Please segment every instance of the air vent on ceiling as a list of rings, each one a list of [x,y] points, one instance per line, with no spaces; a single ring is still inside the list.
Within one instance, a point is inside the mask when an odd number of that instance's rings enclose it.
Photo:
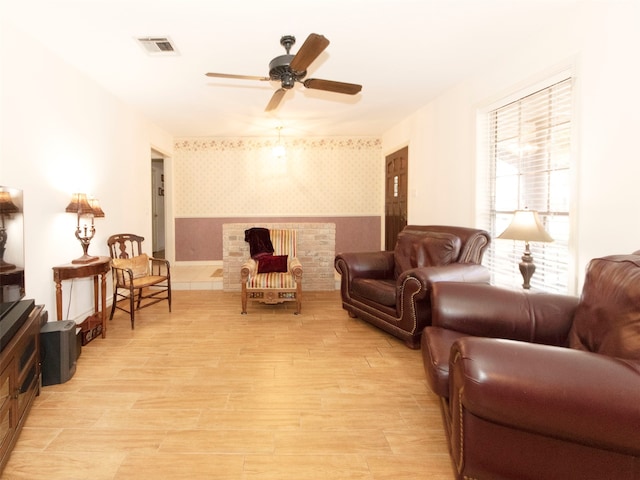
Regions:
[[[137,40],[147,53],[153,55],[177,55],[178,53],[172,41],[169,37],[139,37]]]

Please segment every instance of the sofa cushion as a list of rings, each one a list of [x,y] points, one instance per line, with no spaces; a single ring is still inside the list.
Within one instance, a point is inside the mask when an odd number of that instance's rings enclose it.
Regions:
[[[588,265],[582,293],[569,336],[570,347],[625,359],[640,360],[640,255],[615,255],[592,260]]]
[[[126,269],[131,269],[133,273],[133,279],[144,277],[149,275],[149,258],[147,254],[142,254],[128,259],[117,258],[112,260],[112,265],[117,268]]]
[[[288,255],[263,255],[257,258],[258,266],[258,273],[285,272],[287,272],[288,268]]]
[[[428,232],[420,241],[419,247],[416,253],[416,267],[439,266],[443,266],[455,262],[458,258],[461,247],[461,241],[459,237],[453,234],[445,233]]]
[[[373,301],[380,304],[392,307],[396,307],[396,284],[395,280],[386,280],[363,278],[356,278],[352,280],[352,292],[354,296],[359,296]]]
[[[395,278],[399,277],[405,271],[413,268],[435,266],[444,266],[456,261],[459,255],[461,246],[461,241],[459,237],[453,234],[438,232],[428,232],[416,230],[404,229],[398,236],[394,253],[395,259]]]

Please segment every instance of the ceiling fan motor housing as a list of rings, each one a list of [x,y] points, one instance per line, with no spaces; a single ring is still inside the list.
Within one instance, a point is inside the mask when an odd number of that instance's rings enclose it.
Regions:
[[[282,88],[289,89],[293,88],[296,81],[299,81],[305,77],[307,72],[306,71],[300,72],[291,71],[290,64],[295,55],[286,54],[274,58],[269,64],[269,76],[271,80],[281,80]]]

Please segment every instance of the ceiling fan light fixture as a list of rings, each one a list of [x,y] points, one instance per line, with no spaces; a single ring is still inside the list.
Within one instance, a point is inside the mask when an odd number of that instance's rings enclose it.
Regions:
[[[289,89],[293,88],[296,79],[295,76],[289,73],[286,73],[282,75],[281,80],[281,84],[282,88]]]

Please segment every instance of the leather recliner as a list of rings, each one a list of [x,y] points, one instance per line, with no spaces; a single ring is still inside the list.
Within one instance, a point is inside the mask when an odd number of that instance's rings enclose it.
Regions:
[[[489,282],[489,271],[480,264],[484,253],[490,242],[490,235],[485,230],[454,226],[406,226],[398,236],[394,251],[339,253],[335,260],[335,267],[341,275],[341,290],[342,304],[352,318],[358,317],[388,332],[405,342],[407,346],[416,349],[420,347],[420,337],[425,326],[429,325],[431,320],[430,291],[433,283],[446,281]]]
[[[492,286],[454,283],[434,285],[432,292],[432,325],[425,328],[422,339],[422,353],[428,385],[439,397],[452,460],[457,479],[581,479],[640,479],[640,254],[611,256],[592,260],[588,266],[581,297],[503,289]]]

